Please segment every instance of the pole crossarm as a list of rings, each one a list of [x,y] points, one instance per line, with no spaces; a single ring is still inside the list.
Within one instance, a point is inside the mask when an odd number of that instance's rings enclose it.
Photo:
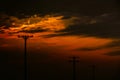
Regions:
[[[78,58],[80,57],[72,56],[74,57],[69,57],[72,59],[68,61],[71,62],[76,62],[74,63],[79,62]]]
[[[33,37],[33,35],[18,35],[18,38],[22,38],[26,40],[29,38]]]

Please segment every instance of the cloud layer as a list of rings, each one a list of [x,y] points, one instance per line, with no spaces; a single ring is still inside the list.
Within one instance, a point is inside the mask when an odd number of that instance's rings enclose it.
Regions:
[[[64,29],[69,26],[72,25],[76,24],[76,22],[74,22],[80,18],[78,18],[73,16],[67,17],[60,15],[49,15],[41,16],[35,15],[25,18],[20,19],[16,17],[13,16],[1,15],[2,17],[1,16],[0,27],[0,33],[9,33],[11,34],[23,32],[30,33],[34,33],[45,32],[49,31],[53,32],[58,31]]]
[[[63,30],[59,31],[59,34],[56,34],[48,35],[48,37],[61,36],[66,36],[71,35],[76,36],[74,35],[81,36],[89,36],[101,38],[109,38],[118,39],[120,38],[119,34],[120,36],[120,30],[119,32],[120,28],[120,18],[119,18],[120,16],[117,14],[103,14],[103,15],[92,17],[87,16],[85,17],[80,17],[81,21],[81,22],[78,23],[80,24],[70,26],[66,28]]]
[[[12,16],[2,15],[0,23],[0,33],[12,33],[10,34],[23,32],[30,33],[35,33],[44,32],[53,31],[54,33],[55,34],[51,34],[44,37],[48,37],[63,36],[87,36],[93,37],[104,38],[118,39],[120,38],[119,34],[120,36],[120,15],[117,13],[106,13],[101,15],[92,17],[90,16],[83,16],[79,15],[75,16],[61,15],[50,15],[40,16],[36,15],[29,17],[20,19],[16,17]]]
[[[113,51],[105,54],[105,55],[112,56],[120,56],[120,50],[115,50],[117,51]]]

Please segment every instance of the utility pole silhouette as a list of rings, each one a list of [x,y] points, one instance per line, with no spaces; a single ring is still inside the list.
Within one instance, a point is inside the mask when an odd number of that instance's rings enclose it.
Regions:
[[[34,36],[32,35],[18,35],[18,38],[23,38],[24,40],[24,80],[28,80],[28,76],[27,63],[27,40],[32,37]]]
[[[95,80],[96,75],[95,77],[96,73],[96,66],[94,65],[92,65],[92,80]]]
[[[76,80],[76,63],[78,63],[79,62],[78,57],[73,56],[73,58],[72,56],[70,62],[72,62],[73,70],[73,80]]]
[[[120,80],[120,63],[118,63],[117,68],[117,73],[116,77],[117,79],[115,80]]]

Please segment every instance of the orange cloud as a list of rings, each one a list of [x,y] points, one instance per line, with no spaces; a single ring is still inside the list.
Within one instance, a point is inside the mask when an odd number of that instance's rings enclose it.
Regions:
[[[30,33],[45,32],[43,31],[53,32],[58,31],[64,29],[69,26],[72,25],[76,24],[75,21],[76,20],[80,18],[74,17],[74,16],[67,19],[62,19],[65,17],[61,15],[58,16],[48,15],[42,17],[37,15],[35,15],[27,18],[19,19],[15,17],[9,17],[11,18],[7,21],[9,22],[6,22],[6,25],[2,26],[0,30],[1,30],[5,33],[12,33],[10,34],[15,33],[26,32]],[[9,26],[6,30],[6,27],[9,23]]]

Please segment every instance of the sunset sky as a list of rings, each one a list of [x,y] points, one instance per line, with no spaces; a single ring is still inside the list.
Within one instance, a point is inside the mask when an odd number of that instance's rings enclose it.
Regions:
[[[73,64],[69,63],[70,57],[75,56],[79,57],[78,70],[78,80],[91,80],[91,65],[96,65],[97,71],[96,69],[97,80],[116,80],[119,62],[120,60],[120,6],[120,1],[114,0],[41,0],[19,1],[5,0],[0,2],[0,48],[1,58],[5,60],[3,60],[2,72],[6,72],[3,77],[6,79],[4,76],[8,76],[11,80],[23,80],[23,60],[24,40],[18,37],[18,35],[31,35],[35,36],[27,40],[27,46],[28,59],[29,67],[29,75],[31,80],[41,80],[39,79],[48,80],[71,80],[72,70],[72,65]],[[5,74],[8,73],[8,75]]]

